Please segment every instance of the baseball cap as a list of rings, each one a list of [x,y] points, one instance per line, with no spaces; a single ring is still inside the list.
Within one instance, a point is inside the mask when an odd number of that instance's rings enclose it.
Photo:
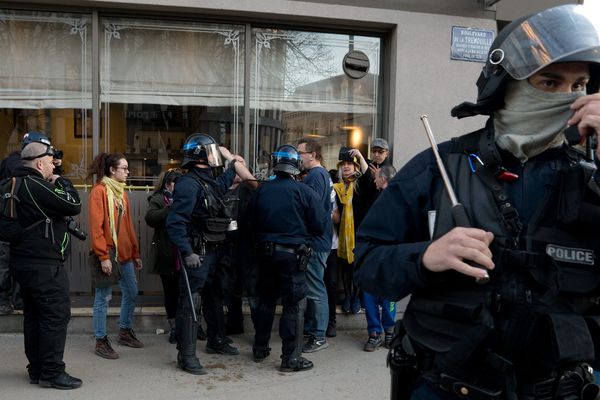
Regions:
[[[371,146],[373,148],[379,148],[387,150],[389,150],[389,146],[387,141],[384,139],[380,138],[376,138],[372,141]]]

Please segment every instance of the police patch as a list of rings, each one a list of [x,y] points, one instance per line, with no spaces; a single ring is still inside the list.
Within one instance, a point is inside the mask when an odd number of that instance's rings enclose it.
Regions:
[[[563,262],[580,264],[589,265],[595,265],[595,256],[593,251],[588,249],[574,248],[559,246],[558,245],[548,244],[546,247],[546,254],[554,259],[554,260]]]

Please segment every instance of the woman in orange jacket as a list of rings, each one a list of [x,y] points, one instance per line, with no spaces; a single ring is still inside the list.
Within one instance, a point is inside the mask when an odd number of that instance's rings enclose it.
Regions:
[[[90,168],[90,175],[96,175],[97,181],[90,193],[88,210],[91,242],[93,251],[101,263],[102,272],[108,275],[116,272],[112,270],[111,255],[117,258],[121,271],[119,282],[122,295],[119,326],[118,344],[136,348],[143,347],[143,343],[138,340],[132,328],[133,317],[138,291],[136,272],[142,268],[137,238],[132,223],[129,200],[125,188],[125,183],[129,173],[128,162],[122,153],[101,153],[94,159]],[[113,349],[107,335],[106,323],[108,306],[112,293],[112,287],[96,287],[93,309],[94,332],[96,340],[95,353],[103,358],[115,359],[120,356]]]

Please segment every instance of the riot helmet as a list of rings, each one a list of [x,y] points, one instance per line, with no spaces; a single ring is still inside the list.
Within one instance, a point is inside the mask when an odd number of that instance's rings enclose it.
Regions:
[[[592,12],[587,6],[570,4],[552,8],[520,18],[512,22],[501,31],[490,47],[486,63],[477,81],[478,94],[476,103],[465,102],[453,108],[450,115],[460,118],[481,114],[489,115],[503,106],[506,85],[510,79],[524,80],[551,64],[561,62],[590,62],[590,80],[587,86],[587,93],[594,93],[598,91],[600,80],[600,15]]]
[[[44,144],[48,146],[51,146],[51,142],[47,135],[44,134],[40,132],[32,131],[31,132],[25,133],[22,139],[21,146],[21,151],[26,146],[31,143],[37,142],[38,143]]]
[[[271,154],[271,161],[273,168],[273,172],[283,172],[294,176],[300,174],[300,156],[295,146],[289,145],[283,145],[278,147],[276,151]]]
[[[223,167],[223,162],[219,147],[213,138],[209,135],[202,133],[192,133],[186,140],[183,146],[183,156],[182,167],[186,167],[188,164],[193,163],[207,164],[211,167]]]

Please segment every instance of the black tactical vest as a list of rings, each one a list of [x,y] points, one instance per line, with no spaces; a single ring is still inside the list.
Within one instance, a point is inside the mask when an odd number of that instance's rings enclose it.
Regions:
[[[227,230],[232,220],[235,219],[234,213],[237,202],[237,197],[226,196],[221,194],[216,186],[215,181],[197,172],[194,176],[199,184],[203,187],[204,193],[204,210],[206,214],[195,218],[195,224],[198,228],[204,242],[215,244],[225,242]]]
[[[479,171],[471,173],[468,154],[487,152],[490,144],[483,142],[489,131],[482,130],[455,140],[451,151],[445,156],[445,164],[459,200],[466,207],[472,226],[493,232],[496,237],[491,247],[496,268],[490,272],[491,282],[485,285],[477,285],[473,279],[451,271],[439,274],[439,283],[427,290],[413,294],[404,318],[404,325],[411,339],[427,351],[435,354],[435,369],[470,379],[485,375],[495,377],[513,370],[518,376],[534,379],[547,376],[558,367],[568,363],[594,360],[594,336],[600,351],[600,314],[596,310],[600,293],[600,198],[589,189],[590,175],[580,162],[582,157],[572,150],[565,150],[556,161],[554,189],[545,194],[540,206],[527,225],[516,237],[501,213],[498,203]],[[445,192],[440,194],[433,239],[438,238],[454,227],[449,199]]]

